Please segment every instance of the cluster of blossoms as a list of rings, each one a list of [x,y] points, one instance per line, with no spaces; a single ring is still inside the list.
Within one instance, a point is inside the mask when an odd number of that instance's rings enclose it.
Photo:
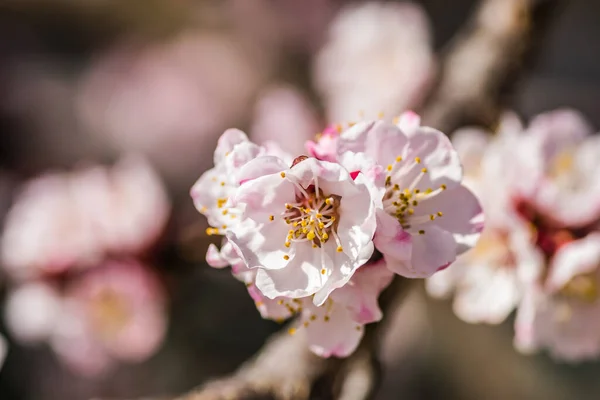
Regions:
[[[461,319],[473,323],[501,323],[516,307],[515,345],[520,351],[531,352],[546,348],[557,360],[578,361],[600,357],[600,199],[599,171],[600,139],[581,115],[574,111],[564,109],[543,114],[533,119],[527,128],[523,127],[517,117],[507,113],[494,137],[478,129],[462,129],[454,135],[454,145],[465,165],[465,183],[481,198],[486,215],[486,227],[476,247],[458,259],[453,267],[427,280],[429,292],[436,296],[446,296],[454,292],[454,311]]]
[[[162,233],[170,213],[169,200],[159,177],[142,158],[126,157],[111,168],[96,166],[68,173],[49,173],[26,183],[17,196],[6,218],[1,244],[2,267],[9,280],[9,288],[5,311],[6,325],[12,336],[23,344],[48,343],[61,360],[76,373],[91,376],[107,371],[118,360],[141,361],[152,355],[161,343],[166,330],[165,297],[163,285],[146,261],[150,250]]]
[[[458,155],[445,135],[434,129],[420,126],[420,117],[408,111],[391,122],[377,120],[329,127],[313,142],[307,142],[307,155],[295,157],[285,154],[274,142],[259,146],[249,141],[243,132],[233,129],[226,131],[219,140],[214,157],[215,166],[202,175],[190,191],[195,207],[209,219],[208,235],[223,235],[222,248],[210,245],[206,261],[213,267],[221,268],[231,265],[234,276],[245,283],[263,318],[280,321],[298,315],[289,333],[305,330],[309,348],[319,356],[347,356],[355,350],[363,334],[364,325],[383,318],[377,302],[379,294],[390,283],[394,273],[411,278],[425,278],[448,267],[459,255],[474,245],[483,227],[482,210],[476,197],[462,184],[462,169]]]

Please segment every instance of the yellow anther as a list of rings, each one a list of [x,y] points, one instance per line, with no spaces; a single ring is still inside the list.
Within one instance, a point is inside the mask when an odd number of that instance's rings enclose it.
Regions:
[[[417,194],[421,193],[420,192],[420,190],[418,189],[414,189],[414,193]]]
[[[331,205],[333,202],[334,201],[330,198],[328,198],[325,200],[325,204],[327,205]]]
[[[270,221],[273,221],[274,220],[274,216],[272,215],[270,215],[269,218]]]
[[[308,327],[309,326],[309,322],[307,321],[306,320],[303,324],[304,327]]]
[[[324,229],[325,225],[323,222],[319,222],[318,226],[320,230]]]
[[[427,173],[428,171],[428,169],[426,168],[422,168],[421,172],[423,173]]]
[[[285,172],[281,172],[280,175],[282,178],[285,178],[286,176]]]
[[[289,260],[290,257],[288,255],[284,255],[283,258],[285,260]]]
[[[314,239],[316,235],[315,236],[314,230],[313,232],[312,230],[308,232],[307,235],[306,234],[308,240],[312,240]]]
[[[444,184],[441,184],[440,186],[442,190],[446,190],[447,188],[448,187]]]
[[[358,331],[360,331],[362,329],[361,326],[357,326],[354,328]]]
[[[323,217],[323,215],[319,213],[317,213],[316,216],[316,218],[320,218],[319,219]]]
[[[336,250],[338,252],[342,252],[343,250],[342,246],[338,246]]]
[[[312,244],[312,248],[318,248],[318,245],[314,243]]]
[[[223,224],[222,227],[222,229],[227,229],[227,225],[225,224]]]
[[[294,328],[290,328],[289,327],[288,332],[290,335],[294,335],[296,333],[296,329]]]
[[[400,188],[398,184],[394,184],[393,189],[395,191],[399,191],[400,189]]]
[[[223,210],[222,213],[222,215],[227,215],[228,214],[228,210]]]
[[[387,186],[391,185],[391,177],[389,176],[387,176],[385,182],[385,186]]]
[[[322,268],[324,269],[321,269],[321,274],[324,275],[326,274],[326,269]]]
[[[414,213],[414,209],[410,208],[409,210],[408,208],[408,213],[409,215],[413,215]]]
[[[436,213],[438,214],[437,215],[440,217],[444,216],[442,215],[444,214],[440,211]]]
[[[402,157],[401,156],[397,156],[399,157],[396,157],[395,161],[397,162],[401,162],[402,161]]]
[[[430,220],[434,221],[433,220],[435,219],[435,215],[433,214],[430,215]]]
[[[225,186],[226,183],[223,181],[221,182],[220,183],[221,186]]]
[[[419,157],[415,157],[415,161],[417,164],[421,163],[421,158]]]
[[[291,243],[287,241],[284,243],[285,247],[289,248],[291,245]]]
[[[413,200],[412,204],[413,206],[417,206],[418,205],[418,201],[417,200]]]
[[[297,223],[296,221],[292,223],[292,225],[293,227],[297,227],[298,225],[298,221]]]
[[[330,317],[327,315],[324,316],[324,321],[327,322],[330,320]]]
[[[434,191],[430,188],[429,188],[427,189],[426,189],[425,193],[428,194],[432,193]]]
[[[202,206],[200,210],[200,212],[204,213],[207,212],[208,208],[206,206]]]
[[[308,223],[304,218],[300,223],[302,227],[306,227],[308,224]],[[306,233],[305,231],[304,233]]]
[[[391,164],[389,164],[386,169],[388,170],[386,171],[391,171],[393,167]]]
[[[417,232],[421,235],[424,235],[425,233],[425,231],[424,230],[420,230]]]
[[[284,301],[281,299],[277,301],[278,306],[279,305],[283,305]]]
[[[308,234],[309,231],[308,228],[304,227],[303,229],[302,227],[302,233],[304,234]]]
[[[383,119],[384,118],[384,114],[383,112],[379,112],[377,115],[379,119]]]
[[[310,321],[315,321],[317,317],[316,315],[312,315],[309,317]]]
[[[288,210],[292,209],[292,206],[288,203],[285,204],[286,209],[288,209]]]
[[[328,240],[329,237],[327,233],[325,232],[324,232],[321,237],[322,237],[323,242],[324,241]]]

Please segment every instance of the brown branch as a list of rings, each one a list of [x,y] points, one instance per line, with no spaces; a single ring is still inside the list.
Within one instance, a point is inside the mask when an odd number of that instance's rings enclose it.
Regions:
[[[506,94],[516,80],[516,76],[523,68],[526,56],[531,53],[533,42],[545,29],[550,10],[556,1],[550,0],[484,0],[465,29],[459,33],[443,59],[441,78],[422,111],[425,123],[447,132],[465,124],[478,123],[490,126],[496,119],[501,107],[506,100]],[[306,399],[319,393],[319,398],[335,398],[347,400],[361,400],[371,398],[376,388],[380,374],[376,354],[380,336],[385,329],[385,321],[367,326],[365,336],[358,349],[353,355],[344,360],[319,358],[309,352],[301,332],[293,337],[280,332],[270,339],[256,357],[247,362],[233,375],[204,385],[174,400],[251,399],[271,398],[276,399]],[[391,315],[393,307],[407,291],[408,280],[397,277],[379,300],[385,315]]]

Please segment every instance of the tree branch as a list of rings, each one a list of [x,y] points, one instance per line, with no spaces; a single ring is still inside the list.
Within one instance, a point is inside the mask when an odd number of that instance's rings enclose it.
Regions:
[[[463,125],[477,123],[489,126],[495,122],[511,88],[516,81],[517,74],[522,71],[527,57],[543,32],[557,0],[484,0],[467,26],[457,36],[447,51],[443,61],[441,78],[421,112],[427,125],[449,132]],[[231,376],[208,383],[174,400],[253,399],[305,399],[318,394],[320,398],[335,398],[347,400],[361,400],[370,398],[376,389],[380,375],[377,357],[378,338],[385,329],[385,321],[367,326],[365,336],[356,352],[346,359],[322,359],[309,352],[302,331],[293,336],[283,333],[274,334],[258,354]],[[390,315],[407,290],[409,280],[397,277],[379,299],[385,314]]]

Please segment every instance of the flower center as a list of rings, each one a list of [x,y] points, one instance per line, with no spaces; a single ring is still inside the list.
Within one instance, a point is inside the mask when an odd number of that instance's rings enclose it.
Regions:
[[[436,195],[447,188],[443,183],[438,189],[428,188],[422,190],[416,187],[422,179],[428,172],[427,168],[421,166],[421,158],[416,156],[413,160],[405,161],[402,156],[397,156],[393,164],[386,166],[387,174],[385,182],[386,191],[383,198],[383,205],[386,212],[391,215],[395,216],[404,230],[417,230],[419,234],[425,234],[425,230],[414,228],[417,226],[443,216],[443,212],[439,211],[432,214],[421,215],[416,211],[419,204]]]
[[[324,195],[322,190],[312,185],[306,189],[297,184],[298,190],[295,203],[286,203],[286,209],[281,215],[287,224],[291,226],[285,241],[285,246],[289,248],[293,243],[312,242],[312,248],[319,248],[333,237],[338,244],[338,251],[343,251],[336,231],[339,216],[338,212],[341,196],[333,195],[328,196]]]
[[[110,289],[102,290],[92,301],[91,306],[92,319],[97,331],[104,337],[109,338],[115,335],[126,326],[131,316],[125,301],[122,296]]]

